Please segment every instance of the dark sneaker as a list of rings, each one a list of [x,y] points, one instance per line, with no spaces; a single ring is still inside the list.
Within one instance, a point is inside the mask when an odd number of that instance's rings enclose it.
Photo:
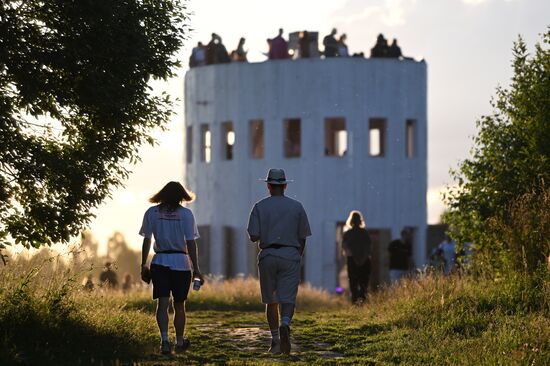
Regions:
[[[175,347],[175,352],[177,353],[181,353],[185,352],[189,348],[191,343],[189,339],[188,338],[184,338],[183,343],[180,345],[176,344]]]
[[[161,344],[160,350],[161,354],[166,355],[171,354],[171,345],[169,341],[162,341]]]
[[[270,348],[269,348],[268,352],[274,354],[280,354],[281,352],[280,342],[278,342],[273,339],[272,339]]]
[[[290,354],[291,349],[290,334],[290,327],[287,325],[281,325],[279,329],[280,341],[280,349],[283,354]]]

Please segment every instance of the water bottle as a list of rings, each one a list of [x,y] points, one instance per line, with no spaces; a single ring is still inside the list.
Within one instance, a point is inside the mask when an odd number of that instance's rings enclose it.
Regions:
[[[200,290],[201,284],[201,280],[199,278],[195,278],[193,284],[193,290],[197,291]]]

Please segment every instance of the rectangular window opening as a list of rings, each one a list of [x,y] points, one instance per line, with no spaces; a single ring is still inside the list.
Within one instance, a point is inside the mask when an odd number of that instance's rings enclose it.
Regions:
[[[284,157],[289,158],[301,157],[301,119],[286,119],[284,122]]]
[[[232,160],[233,158],[235,139],[235,133],[233,127],[233,122],[229,121],[222,123],[222,146],[224,146],[222,153],[223,154],[222,158],[225,160]]]
[[[209,128],[208,124],[202,124],[201,127],[201,161],[208,163],[211,161],[211,132]]]
[[[325,156],[334,156],[343,157],[347,152],[347,133],[345,119],[343,118],[326,118],[325,121]]]
[[[193,131],[193,127],[192,126],[188,126],[186,130],[186,159],[187,163],[192,163],[193,139],[193,134],[192,136]]]
[[[412,119],[408,119],[406,122],[406,133],[405,140],[406,144],[405,149],[405,153],[407,158],[413,158],[416,154],[416,120]]]
[[[385,154],[385,146],[386,124],[386,120],[381,118],[374,118],[369,120],[369,155],[373,157],[383,157]]]
[[[250,120],[250,150],[251,158],[256,159],[262,159],[264,156],[264,125],[263,120]]]

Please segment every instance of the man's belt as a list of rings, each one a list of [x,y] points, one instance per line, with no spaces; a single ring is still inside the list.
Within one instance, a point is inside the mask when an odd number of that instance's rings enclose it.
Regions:
[[[270,248],[278,249],[286,247],[291,247],[287,245],[275,244],[271,244],[265,249]]]
[[[157,254],[189,254],[185,251],[169,250],[165,250],[167,251],[160,251],[154,252]]]

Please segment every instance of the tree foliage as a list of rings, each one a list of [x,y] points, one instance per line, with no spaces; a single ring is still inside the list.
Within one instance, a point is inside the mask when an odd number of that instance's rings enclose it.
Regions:
[[[0,245],[14,242],[36,247],[57,242],[65,242],[92,218],[91,210],[106,198],[113,187],[120,186],[129,173],[123,163],[137,161],[140,144],[154,142],[148,134],[153,127],[164,126],[171,113],[171,101],[165,94],[155,95],[148,84],[149,79],[168,79],[179,64],[174,56],[182,44],[185,34],[185,8],[176,0],[5,0],[0,3]]]
[[[523,258],[526,253],[539,258],[550,253],[540,253],[549,249],[547,238],[522,235],[522,231],[527,227],[518,220],[518,213],[526,211],[525,205],[546,194],[550,177],[550,27],[543,36],[543,43],[536,45],[534,54],[530,55],[524,42],[521,38],[514,44],[513,75],[510,88],[498,88],[493,102],[494,114],[482,117],[477,123],[479,131],[475,138],[471,157],[460,164],[458,170],[453,172],[458,187],[448,191],[446,196],[450,209],[447,218],[454,228],[456,236],[464,240],[472,240],[481,250],[503,259],[502,254],[516,264],[527,263],[531,272],[542,261]],[[542,221],[529,217],[529,230],[541,229]],[[541,217],[548,207],[538,207],[537,217]]]

